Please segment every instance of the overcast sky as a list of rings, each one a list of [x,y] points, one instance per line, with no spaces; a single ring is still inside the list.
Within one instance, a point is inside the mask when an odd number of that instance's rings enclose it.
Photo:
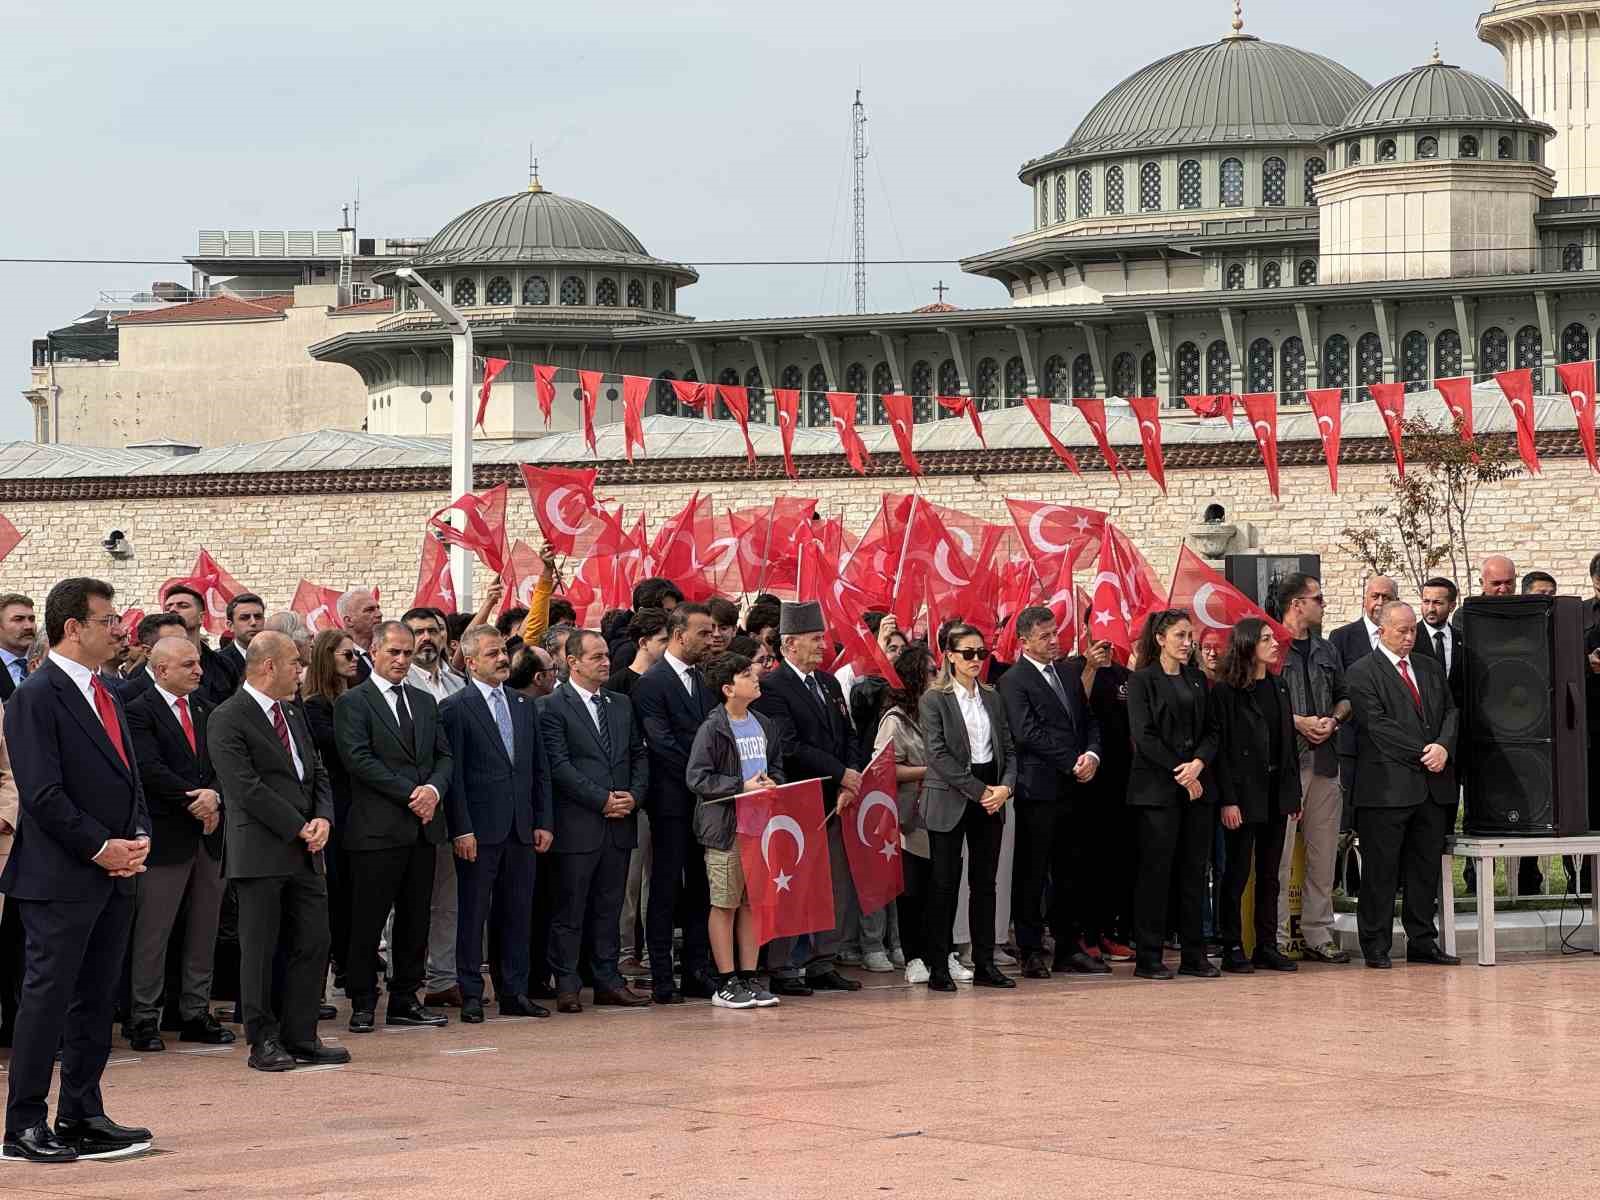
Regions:
[[[905,3],[817,0],[801,6],[699,2],[516,5],[324,3],[111,5],[63,2],[6,8],[5,104],[0,106],[0,257],[175,259],[194,252],[197,229],[334,228],[360,182],[362,236],[428,236],[470,205],[524,187],[529,141],[535,144],[547,188],[599,205],[632,229],[654,255],[681,261],[849,258],[849,106],[860,85],[870,118],[868,256],[951,260],[941,265],[872,267],[869,309],[903,309],[929,302],[940,278],[961,307],[1004,303],[999,283],[961,275],[953,259],[998,247],[1029,224],[1029,193],[1015,180],[1019,163],[1060,146],[1097,98],[1147,62],[1227,33],[1232,0],[1142,0],[1129,4],[1027,2]],[[1473,34],[1478,6],[1441,0],[1352,0],[1328,7],[1297,0],[1248,0],[1245,31],[1333,57],[1374,84],[1427,60],[1436,38],[1445,60],[1502,80],[1501,58]],[[0,441],[31,436],[26,402],[31,339],[91,308],[100,290],[134,290],[160,278],[189,282],[186,265],[0,265],[0,347],[5,363]],[[680,308],[704,319],[851,311],[849,268],[702,267],[702,281],[682,294]]]

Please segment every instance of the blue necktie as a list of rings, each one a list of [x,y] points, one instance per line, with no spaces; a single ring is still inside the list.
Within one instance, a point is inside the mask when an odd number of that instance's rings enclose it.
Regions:
[[[515,761],[514,748],[514,731],[502,689],[496,689],[492,694],[492,713],[501,736],[508,759]]]
[[[608,760],[611,759],[613,747],[608,725],[606,710],[601,695],[597,693],[590,698],[594,708],[598,736],[602,748]]]

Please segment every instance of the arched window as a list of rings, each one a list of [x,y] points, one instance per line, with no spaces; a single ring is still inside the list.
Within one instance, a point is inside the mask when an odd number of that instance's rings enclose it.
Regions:
[[[671,383],[677,376],[671,371],[663,371],[656,377],[655,392],[655,411],[661,415],[673,416],[679,414],[679,406]]]
[[[585,304],[586,290],[585,283],[579,276],[567,276],[562,279],[559,298],[562,306],[576,306]]]
[[[1514,342],[1514,365],[1516,369],[1532,368],[1533,389],[1536,394],[1543,390],[1542,361],[1542,341],[1540,329],[1533,325],[1525,325],[1518,330]]]
[[[1182,209],[1199,209],[1201,205],[1201,169],[1198,160],[1188,159],[1180,164],[1178,178],[1178,206]]]
[[[1438,158],[1438,141],[1436,137],[1429,135],[1418,138],[1416,150],[1417,159],[1429,160]]]
[[[821,364],[814,364],[808,373],[807,380],[807,402],[805,406],[808,418],[808,424],[813,427],[828,427],[831,423],[831,415],[826,394],[829,389],[826,370]]]
[[[1233,157],[1223,159],[1219,168],[1219,193],[1221,205],[1225,207],[1238,207],[1244,205],[1244,168],[1241,160]]]
[[[1317,261],[1313,259],[1304,259],[1299,262],[1296,271],[1296,286],[1310,286],[1316,284],[1318,273]]]
[[[417,308],[417,302],[414,290],[408,287],[405,291],[405,300],[404,307],[408,310],[412,310]],[[374,409],[377,403],[374,400]]]
[[[512,304],[513,291],[511,281],[506,276],[495,276],[489,280],[485,290],[486,304],[495,306]]]
[[[1158,211],[1161,206],[1161,168],[1159,162],[1152,161],[1142,164],[1140,171],[1140,211]]]
[[[856,393],[856,421],[858,426],[869,424],[870,408],[867,396],[867,373],[863,364],[856,362],[846,368],[843,391]]]
[[[597,283],[595,295],[595,302],[597,306],[608,307],[616,307],[618,302],[618,293],[616,281],[608,277],[603,277]]]
[[[780,374],[779,386],[785,389],[798,391],[802,389],[804,384],[804,374],[798,365],[791,364],[784,368]],[[796,418],[803,423],[805,419],[805,407],[802,403]]]
[[[1506,370],[1508,365],[1508,339],[1504,330],[1498,327],[1491,327],[1484,330],[1480,336],[1478,360],[1478,379],[1485,379],[1495,373]]]
[[[935,407],[933,396],[933,367],[927,360],[919,360],[913,364],[910,375],[910,393],[913,397],[913,409],[916,420],[925,421],[933,419]]]
[[[1424,332],[1413,330],[1404,335],[1401,342],[1401,377],[1407,392],[1421,391],[1427,389],[1429,380],[1428,339]]]
[[[1021,405],[1027,394],[1027,374],[1022,358],[1013,355],[1006,363],[1004,373],[1004,402],[1006,407],[1016,407]]]
[[[1325,340],[1321,368],[1321,382],[1323,387],[1348,387],[1350,378],[1350,348],[1348,339],[1342,334],[1333,334]]]
[[[662,282],[658,280],[652,282],[651,287],[651,308],[658,311],[662,309],[664,305],[664,291]]]
[[[1087,170],[1082,170],[1077,173],[1076,184],[1076,216],[1081,218],[1089,215],[1092,210],[1093,181],[1091,173]]]
[[[753,366],[747,370],[744,381],[747,392],[750,422],[766,423],[768,419],[765,393],[760,368]]]
[[[1346,144],[1346,165],[1349,166],[1359,165],[1361,161],[1361,145],[1359,140],[1352,140]]]
[[[1120,166],[1114,165],[1107,168],[1105,182],[1105,213],[1110,214],[1119,214],[1123,213],[1125,200],[1124,191],[1123,172]]]
[[[1175,353],[1177,396],[1200,394],[1201,388],[1200,363],[1200,352],[1195,343],[1186,341],[1178,346]]]
[[[447,292],[444,282],[440,279],[434,279],[429,281],[429,286],[437,293],[443,297]]]
[[[945,396],[959,396],[962,392],[960,373],[954,360],[946,358],[941,364],[938,373],[938,394]],[[940,409],[941,416],[954,416],[959,415],[944,409]]]
[[[1475,159],[1479,157],[1479,143],[1477,138],[1471,135],[1461,135],[1458,140],[1458,156],[1465,159]]]
[[[732,419],[732,415],[723,402],[718,392],[713,398],[711,406],[711,415],[714,420],[727,420]],[[738,370],[732,367],[726,367],[719,372],[716,382],[720,385],[736,386],[740,385],[740,376]]]
[[[532,275],[525,279],[522,292],[522,300],[525,305],[548,305],[550,301],[550,284],[548,278],[542,275]]]
[[[1363,390],[1357,395],[1359,399],[1370,399],[1370,394],[1365,389],[1369,384],[1383,382],[1383,351],[1381,339],[1375,332],[1367,332],[1358,339],[1356,347],[1357,373],[1357,382]]]
[[[873,369],[872,423],[880,425],[887,424],[888,420],[881,396],[895,391],[891,368],[886,362],[879,362]]]
[[[1064,173],[1056,176],[1055,187],[1055,195],[1054,218],[1056,222],[1064,222],[1067,218],[1068,212],[1067,179]]]
[[[1089,354],[1083,353],[1076,356],[1073,360],[1071,378],[1073,397],[1092,397],[1095,393],[1095,376],[1092,359]]]
[[[979,401],[978,407],[982,410],[991,410],[998,407],[998,391],[1000,379],[1000,368],[997,360],[991,357],[985,357],[979,361],[975,375],[974,392]]]
[[[1577,243],[1570,243],[1565,246],[1562,253],[1561,266],[1561,271],[1579,271],[1583,269],[1583,247]]]
[[[1049,210],[1050,184],[1048,176],[1036,181],[1037,204],[1036,209],[1036,225],[1041,228],[1049,224]]]
[[[1276,260],[1269,260],[1262,265],[1261,276],[1261,287],[1266,288],[1278,288],[1281,284],[1281,264]]]
[[[1326,162],[1322,157],[1318,156],[1307,157],[1304,165],[1303,186],[1304,204],[1310,206],[1315,204],[1315,180],[1326,172]]]
[[[1124,398],[1134,394],[1137,365],[1134,355],[1128,352],[1121,352],[1114,356],[1111,373],[1111,392],[1116,396]]]
[[[1066,382],[1067,374],[1066,362],[1062,355],[1051,355],[1045,362],[1042,380],[1042,394],[1051,398],[1058,398]]]
[[[1267,206],[1283,206],[1286,202],[1286,179],[1287,169],[1284,160],[1273,155],[1264,161],[1262,169],[1262,203]]]
[[[1269,392],[1275,390],[1274,353],[1272,343],[1265,337],[1255,339],[1250,343],[1247,353],[1247,387],[1250,392]]]
[[[628,308],[642,308],[644,304],[644,298],[643,285],[639,279],[629,279],[626,291]]]
[[[1497,157],[1501,160],[1508,160],[1514,158],[1513,140],[1509,137],[1502,136],[1497,141]]]
[[[1528,161],[1535,163],[1540,162],[1541,142],[1537,137],[1528,139],[1527,154]]]
[[[1216,339],[1207,347],[1206,360],[1206,392],[1213,394],[1232,392],[1233,388],[1231,373],[1232,365],[1227,343],[1222,339]]]
[[[1142,356],[1140,364],[1140,395],[1145,396],[1155,396],[1158,390],[1157,359],[1154,351],[1148,351]]]
[[[1224,290],[1243,290],[1245,285],[1245,269],[1242,263],[1231,263],[1225,268],[1224,285]]]
[[[477,290],[475,280],[468,278],[459,278],[455,281],[452,293],[452,299],[455,306],[460,307],[475,306],[477,302]]]
[[[1292,336],[1285,339],[1279,350],[1281,386],[1285,403],[1304,403],[1304,390],[1306,383],[1306,359],[1304,345],[1300,337]]]
[[[1379,162],[1394,161],[1397,157],[1397,145],[1393,139],[1382,139],[1378,144],[1376,157]]]
[[[1453,329],[1445,329],[1435,336],[1434,342],[1435,378],[1452,378],[1461,376],[1462,362],[1462,343],[1458,332]]]
[[[1564,328],[1561,343],[1561,362],[1566,363],[1581,362],[1590,359],[1590,338],[1587,326],[1575,321]]]

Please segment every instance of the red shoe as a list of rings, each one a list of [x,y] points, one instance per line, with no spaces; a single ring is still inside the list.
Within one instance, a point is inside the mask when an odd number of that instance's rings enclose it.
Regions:
[[[1093,959],[1098,961],[1101,957],[1101,952],[1098,946],[1093,946],[1087,943],[1084,939],[1080,938],[1077,943],[1081,952]]]
[[[1136,957],[1134,951],[1129,947],[1110,938],[1103,938],[1100,943],[1100,949],[1103,953],[1104,958],[1113,962],[1121,962],[1132,961]]]

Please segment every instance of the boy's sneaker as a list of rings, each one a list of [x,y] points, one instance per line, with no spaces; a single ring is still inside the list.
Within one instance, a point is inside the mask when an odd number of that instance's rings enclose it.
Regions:
[[[930,973],[922,958],[911,959],[906,965],[905,976],[908,985],[923,984],[928,981]]]
[[[899,968],[904,968],[907,964],[906,960],[902,947],[896,946],[889,949],[889,958],[894,967]]]
[[[971,982],[974,974],[972,968],[964,964],[963,960],[954,952],[949,955],[948,964],[948,973],[951,979],[957,982]]]
[[[888,955],[880,951],[868,953],[863,957],[863,968],[869,972],[878,973],[886,973],[894,971],[894,965]]]
[[[713,1006],[732,1009],[746,1009],[757,1006],[758,1001],[747,988],[741,979],[735,977],[723,982],[710,999]]]
[[[780,998],[764,987],[757,977],[746,977],[742,982],[756,1007],[771,1007],[781,1004]]]

